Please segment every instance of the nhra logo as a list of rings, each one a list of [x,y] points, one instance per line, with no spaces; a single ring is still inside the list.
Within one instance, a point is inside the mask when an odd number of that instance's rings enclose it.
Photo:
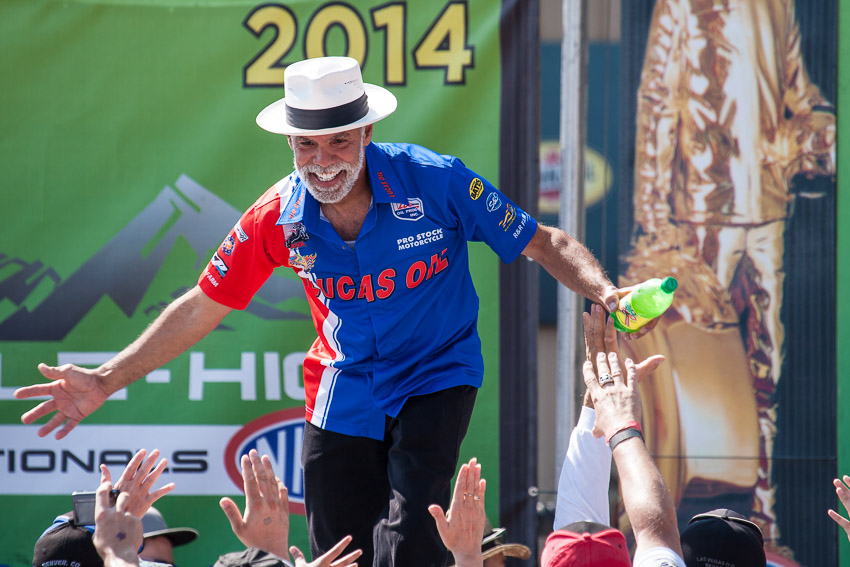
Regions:
[[[400,220],[416,221],[424,216],[424,210],[422,200],[418,198],[409,198],[407,204],[399,203],[391,203],[393,215]]]
[[[225,468],[229,477],[236,486],[243,491],[243,481],[241,475],[241,457],[248,454],[251,449],[256,449],[260,455],[266,454],[270,457],[275,474],[282,480],[287,488],[291,513],[304,515],[304,486],[301,462],[301,452],[305,422],[303,406],[273,412],[260,417],[250,422],[240,429],[229,441],[224,452]]]

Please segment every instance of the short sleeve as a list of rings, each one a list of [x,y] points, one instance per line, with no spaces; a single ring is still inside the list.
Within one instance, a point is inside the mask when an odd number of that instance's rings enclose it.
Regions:
[[[505,263],[510,263],[524,250],[537,229],[537,222],[485,179],[469,169],[457,158],[453,159],[447,194],[448,208],[454,213],[467,240],[482,241],[489,245]]]
[[[245,212],[214,253],[211,259],[199,278],[198,285],[206,295],[218,303],[236,309],[245,309],[255,294],[271,275],[275,268],[288,265],[288,254],[285,246],[281,227],[276,225],[278,207],[256,204]]]
[[[557,500],[554,524],[556,530],[578,521],[591,521],[606,525],[610,524],[608,495],[612,457],[611,452],[603,437],[594,437],[592,432],[595,420],[595,410],[583,406],[577,424],[572,431],[565,459],[561,471],[557,492]]]

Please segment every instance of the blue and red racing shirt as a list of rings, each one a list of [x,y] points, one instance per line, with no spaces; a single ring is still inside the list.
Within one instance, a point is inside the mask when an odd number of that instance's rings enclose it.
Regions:
[[[307,418],[313,425],[339,433],[383,439],[386,415],[396,416],[409,396],[428,394],[459,385],[482,386],[483,362],[476,324],[479,304],[469,270],[467,241],[485,241],[504,262],[511,262],[522,252],[536,231],[537,222],[486,181],[467,168],[458,158],[440,155],[416,145],[372,143],[366,147],[366,168],[374,198],[353,248],[341,239],[295,172],[274,185],[246,211],[199,278],[199,286],[213,300],[236,309],[244,309],[275,268],[288,265],[302,278],[318,335],[303,364]]]

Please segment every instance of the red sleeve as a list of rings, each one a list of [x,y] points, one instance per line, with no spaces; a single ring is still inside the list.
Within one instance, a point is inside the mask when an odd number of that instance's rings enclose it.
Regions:
[[[199,277],[198,284],[207,296],[220,304],[236,309],[244,309],[277,267],[288,266],[288,250],[285,246],[282,228],[276,224],[280,214],[279,199],[273,187],[251,207],[244,214],[214,253],[209,263]]]

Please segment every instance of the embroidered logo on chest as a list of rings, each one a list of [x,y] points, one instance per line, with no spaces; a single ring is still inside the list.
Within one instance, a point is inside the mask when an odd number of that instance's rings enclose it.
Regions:
[[[285,246],[288,248],[292,249],[304,246],[305,242],[310,238],[303,223],[284,224]]]
[[[424,217],[424,207],[421,199],[417,198],[409,198],[407,204],[399,203],[391,203],[393,215],[400,220],[412,221],[416,221]]]
[[[306,272],[310,272],[315,265],[316,253],[310,254],[306,256],[301,255],[297,249],[291,249],[290,253],[289,262],[292,267],[300,268]]]

